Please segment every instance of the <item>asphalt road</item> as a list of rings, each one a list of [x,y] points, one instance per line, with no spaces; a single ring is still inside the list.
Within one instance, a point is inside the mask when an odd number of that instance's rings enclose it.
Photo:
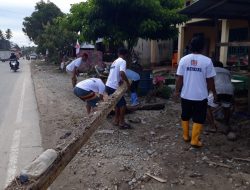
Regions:
[[[39,124],[39,118],[33,85],[30,72],[30,66],[29,68],[30,61],[22,59],[20,59],[20,70],[16,72],[10,71],[8,62],[0,62],[0,190],[4,188],[20,171],[25,166],[29,163],[42,152],[40,131]]]

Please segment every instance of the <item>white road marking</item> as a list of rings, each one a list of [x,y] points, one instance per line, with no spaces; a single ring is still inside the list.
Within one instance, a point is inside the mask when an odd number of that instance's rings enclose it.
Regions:
[[[24,78],[23,85],[21,96],[19,105],[17,113],[16,122],[17,123],[23,122],[22,121],[23,109],[24,97],[25,91],[26,81]]]
[[[10,150],[8,166],[6,181],[5,185],[7,186],[14,178],[16,174],[17,169],[17,165],[19,153],[21,137],[21,129],[16,129],[14,132],[13,136],[12,143]],[[23,84],[21,96],[17,113],[16,118],[16,124],[21,123],[22,121],[23,109],[24,99],[26,83],[26,77],[23,82]]]
[[[21,130],[19,129],[17,130],[15,130],[13,137],[12,143],[9,156],[9,161],[8,165],[7,176],[5,185],[7,186],[14,178],[16,173],[19,150],[21,135]]]

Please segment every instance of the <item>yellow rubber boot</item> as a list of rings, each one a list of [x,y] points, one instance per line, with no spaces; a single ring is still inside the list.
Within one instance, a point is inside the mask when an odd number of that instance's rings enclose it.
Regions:
[[[194,123],[193,122],[192,133],[191,145],[196,148],[202,147],[202,142],[200,140],[200,136],[202,129],[202,124]]]
[[[182,119],[181,123],[183,130],[183,137],[184,141],[189,142],[190,141],[189,130],[189,121],[183,121]]]

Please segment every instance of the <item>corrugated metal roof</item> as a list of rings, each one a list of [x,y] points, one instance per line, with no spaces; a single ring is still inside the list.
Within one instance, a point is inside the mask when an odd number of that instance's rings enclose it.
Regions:
[[[208,18],[229,19],[243,19],[250,20],[250,0],[199,0],[180,11],[181,14],[184,14],[189,16],[192,18]]]

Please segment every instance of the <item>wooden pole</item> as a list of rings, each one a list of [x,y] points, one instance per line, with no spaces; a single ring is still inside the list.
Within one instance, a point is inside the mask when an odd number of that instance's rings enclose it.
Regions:
[[[157,59],[157,54],[158,50],[157,52],[158,45],[157,47],[157,41],[155,40],[151,40],[151,67],[155,67],[158,60]]]
[[[217,46],[222,46],[237,47],[250,47],[250,41],[249,40],[245,42],[231,42],[217,43]]]
[[[219,39],[218,40],[219,37],[218,36],[219,28],[218,30],[219,26],[219,21],[216,17],[215,22],[215,44],[218,43]],[[215,45],[214,60],[217,61],[219,60],[219,47]]]
[[[250,114],[250,46],[248,46],[248,111]],[[248,20],[248,41],[250,41],[250,20]]]
[[[248,72],[250,72],[250,20],[248,20]]]
[[[35,190],[46,190],[54,181],[68,164],[75,156],[81,148],[89,139],[101,124],[103,121],[112,110],[115,105],[125,93],[127,89],[126,83],[123,83],[115,92],[112,96],[110,96],[106,102],[101,102],[98,106],[98,110],[94,113],[83,123],[79,126],[82,128],[82,131],[78,133],[64,149],[60,151],[57,151],[58,155],[56,159],[47,169],[47,170],[36,179],[35,180],[31,180],[26,184],[22,184],[17,176],[5,190],[13,190],[17,189],[20,190],[24,189]]]
[[[141,104],[137,106],[127,106],[127,110],[131,111],[142,110],[160,110],[165,108],[165,103],[148,103],[144,104]]]

